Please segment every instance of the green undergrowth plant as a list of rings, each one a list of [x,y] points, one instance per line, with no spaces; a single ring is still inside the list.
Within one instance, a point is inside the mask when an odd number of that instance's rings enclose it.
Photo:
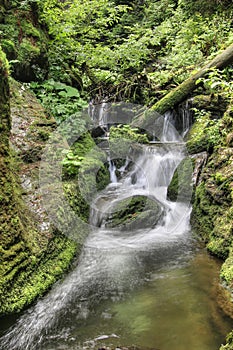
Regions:
[[[76,140],[69,150],[65,150],[63,153],[64,157],[62,161],[63,170],[63,174],[64,178],[69,177],[73,177],[78,176],[79,171],[84,161],[87,156],[92,154],[92,151],[95,147],[95,143],[91,136],[89,132],[85,132],[80,136],[78,140]]]
[[[80,95],[78,89],[60,82],[50,79],[43,83],[33,82],[30,85],[37,97],[45,108],[49,115],[53,116],[59,124],[66,120],[68,117],[72,116],[76,121],[79,120],[79,125],[75,126],[79,128],[80,133],[84,132],[85,130],[86,121],[81,118],[83,110],[87,107],[87,103]]]
[[[216,94],[220,95],[225,98],[225,100],[231,101],[231,100],[233,96],[233,84],[232,79],[233,67],[231,66],[230,66],[221,71],[220,70],[215,68],[211,68],[209,72],[206,76],[201,78],[197,80],[196,84],[200,84],[201,83],[205,89],[206,93],[211,94]]]

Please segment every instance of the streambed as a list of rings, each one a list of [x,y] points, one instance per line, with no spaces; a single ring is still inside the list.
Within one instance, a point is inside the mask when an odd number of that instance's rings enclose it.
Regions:
[[[216,286],[218,282],[219,262],[208,255],[206,251],[198,245],[191,233],[189,222],[191,208],[189,200],[172,202],[167,199],[167,189],[176,168],[184,156],[183,147],[161,146],[156,148],[145,146],[133,161],[134,165],[123,176],[120,183],[110,183],[103,192],[99,193],[93,202],[90,218],[91,231],[86,240],[77,265],[63,280],[56,284],[50,292],[16,320],[1,320],[2,328],[8,329],[0,341],[0,348],[6,350],[59,350],[97,349],[107,346],[135,346],[164,350],[217,350],[232,327],[232,322],[219,309],[216,302]],[[136,195],[147,197],[161,205],[163,214],[153,227],[142,227],[126,230],[122,227],[106,228],[106,212],[111,216],[116,203]],[[12,322],[12,328],[8,328]]]

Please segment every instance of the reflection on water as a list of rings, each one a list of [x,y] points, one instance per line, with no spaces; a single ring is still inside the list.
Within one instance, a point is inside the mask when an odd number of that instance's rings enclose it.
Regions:
[[[101,302],[92,306],[84,299],[81,304],[82,312],[78,312],[74,302],[69,312],[63,319],[57,330],[47,337],[47,341],[43,346],[43,350],[68,349],[98,349],[104,346],[128,346],[133,344],[137,346],[163,350],[213,350],[217,350],[232,327],[232,321],[223,314],[216,304],[216,285],[218,280],[219,262],[207,254],[203,249],[192,252],[185,253],[181,256],[175,253],[176,257],[172,256],[172,260],[167,260],[166,267],[163,262],[160,266],[156,257],[150,256],[148,260],[150,267],[143,271],[145,278],[142,284],[138,281],[139,285],[132,288],[130,292],[118,290],[107,295],[100,295]]]

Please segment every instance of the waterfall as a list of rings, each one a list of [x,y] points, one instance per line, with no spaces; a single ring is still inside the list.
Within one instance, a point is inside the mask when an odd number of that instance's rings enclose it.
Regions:
[[[185,203],[172,203],[166,199],[167,189],[175,169],[184,156],[184,152],[182,148],[165,145],[157,147],[144,146],[139,154],[130,160],[134,165],[125,175],[117,187],[107,186],[105,190],[101,192],[93,202],[90,223],[95,226],[117,201],[137,195],[143,195],[151,198],[160,203],[165,213],[163,221],[156,227],[144,230],[136,230],[129,235],[120,233],[116,235],[116,230],[106,229],[103,225],[98,230],[97,226],[87,240],[77,266],[64,280],[56,285],[46,296],[25,312],[16,325],[1,341],[2,348],[14,350],[23,349],[28,350],[44,348],[44,342],[51,330],[65,316],[68,322],[70,312],[76,312],[78,318],[87,317],[84,312],[89,312],[92,302],[99,300],[104,295],[110,291],[116,290],[120,291],[131,288],[139,283],[138,276],[139,268],[136,263],[138,254],[142,251],[150,251],[154,249],[162,249],[179,241],[187,230],[189,223],[190,206]],[[114,164],[109,159],[109,168],[112,182],[117,182]],[[129,157],[125,164],[124,171],[129,161]]]
[[[126,158],[125,163],[119,170],[123,175],[119,183],[116,176],[116,167],[112,159],[108,158],[111,183],[105,189],[98,194],[91,205],[90,224],[93,228],[83,247],[77,266],[60,282],[55,285],[50,292],[22,315],[16,324],[0,341],[0,348],[13,350],[54,349],[53,347],[46,347],[46,343],[63,336],[64,342],[70,339],[77,320],[85,320],[89,316],[94,305],[109,298],[120,298],[128,291],[138,287],[144,280],[141,275],[147,254],[152,254],[161,258],[170,259],[162,253],[170,247],[173,251],[173,247],[185,241],[189,227],[189,217],[191,209],[189,203],[179,202],[170,202],[167,198],[167,188],[178,165],[185,156],[184,146],[177,147],[167,144],[157,146],[141,146],[141,151],[136,154],[129,153]],[[115,204],[125,199],[129,199],[136,195],[141,195],[149,198],[159,204],[163,211],[163,218],[155,227],[135,229],[134,231],[126,233],[116,229],[109,229],[102,224],[106,215],[111,214]],[[171,114],[167,113],[164,119],[162,142],[168,141],[179,142],[180,138],[171,126]],[[103,103],[98,113],[98,122],[106,126],[107,104]],[[77,346],[73,349],[84,349],[83,345]],[[129,162],[133,164],[127,172]],[[75,323],[71,317],[75,314]],[[66,326],[64,335],[63,322]]]

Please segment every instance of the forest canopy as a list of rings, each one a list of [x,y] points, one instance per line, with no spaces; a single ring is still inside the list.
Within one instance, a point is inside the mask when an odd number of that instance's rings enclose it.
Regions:
[[[191,71],[201,65],[206,58],[227,47],[233,41],[232,26],[232,2],[228,0],[195,1],[189,0],[140,0],[134,1],[114,0],[78,0],[68,1],[46,0],[22,1],[8,1],[10,8],[18,6],[17,15],[21,22],[21,34],[15,32],[12,45],[27,50],[26,40],[19,37],[30,30],[25,30],[21,17],[26,17],[25,12],[33,12],[35,26],[43,29],[47,28],[49,35],[48,47],[40,51],[47,51],[48,67],[44,64],[36,72],[32,80],[38,80],[52,79],[75,87],[87,98],[99,96],[106,97],[115,100],[124,100],[149,105],[157,101],[171,89],[187,78]],[[31,55],[36,55],[36,48],[35,41],[45,42],[45,38],[39,37],[31,28]],[[8,52],[9,50],[9,32],[11,23],[6,22],[0,26],[2,39],[8,40]],[[17,62],[11,59],[13,70]],[[20,55],[15,59],[20,61]]]

